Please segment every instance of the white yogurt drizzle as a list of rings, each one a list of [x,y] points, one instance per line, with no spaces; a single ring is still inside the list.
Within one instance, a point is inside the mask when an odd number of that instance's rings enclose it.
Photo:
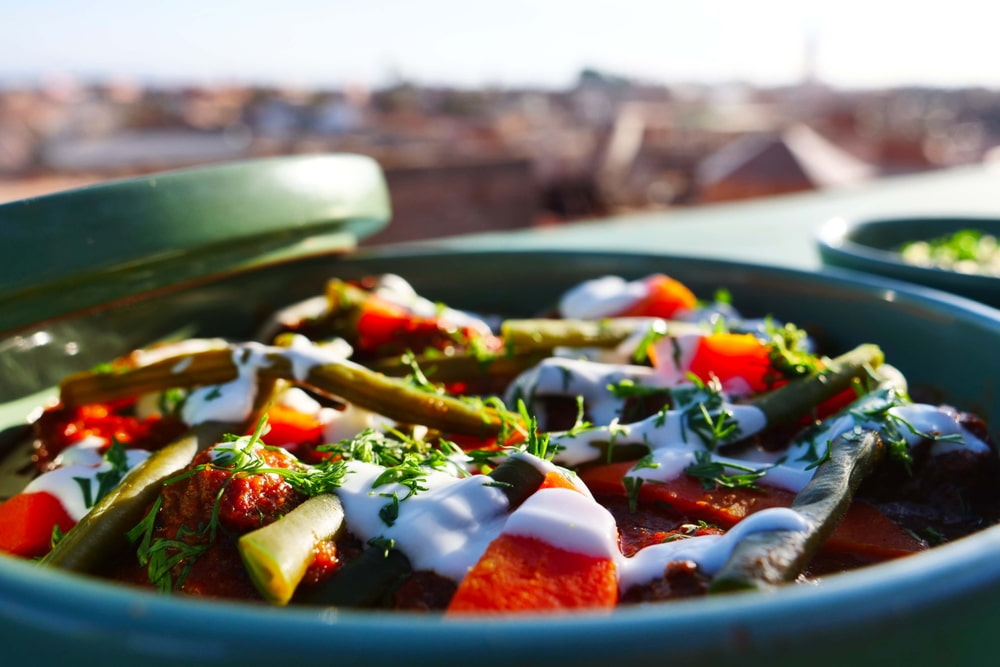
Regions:
[[[94,495],[98,486],[97,474],[111,470],[111,464],[103,460],[103,455],[97,450],[108,443],[103,439],[93,435],[63,450],[58,460],[60,466],[37,477],[26,486],[22,493],[44,492],[56,497],[66,512],[74,521],[78,521],[90,511],[92,504],[87,504],[82,486],[88,486]],[[150,456],[148,451],[137,449],[128,449],[126,453],[126,461],[130,470]]]
[[[665,568],[670,562],[692,561],[704,575],[711,576],[718,572],[728,560],[736,546],[748,535],[768,531],[808,531],[811,525],[802,515],[789,508],[768,508],[750,515],[742,520],[722,535],[708,535],[686,538],[649,546],[639,551],[631,558],[618,558],[619,568],[619,589],[623,592],[633,586],[649,582],[663,576]]]
[[[606,424],[619,417],[624,401],[613,394],[607,387],[628,380],[649,386],[657,386],[655,372],[652,368],[634,365],[600,363],[586,360],[560,357],[549,357],[515,379],[506,392],[505,399],[507,405],[514,406],[518,397],[523,397],[527,405],[536,413],[540,426],[544,431],[546,420],[543,404],[538,404],[537,399],[549,396],[582,397],[593,422]]]
[[[434,571],[459,581],[499,533],[506,518],[508,507],[506,496],[487,476],[473,476],[459,479],[436,471],[429,472],[425,480],[427,490],[411,495],[406,487],[396,482],[373,488],[372,484],[384,470],[381,466],[360,462],[348,462],[349,472],[337,493],[344,507],[348,528],[354,535],[366,541],[377,536],[393,540],[396,547],[406,554],[415,569]],[[394,494],[400,499],[398,517],[390,527],[378,514]]]
[[[651,417],[629,424],[614,423],[578,431],[550,434],[551,442],[561,448],[555,458],[564,465],[573,466],[599,460],[602,451],[596,446],[601,443],[609,443],[613,446],[642,445],[649,448],[653,462],[659,466],[653,470],[643,469],[643,477],[650,479],[659,478],[663,481],[676,478],[693,461],[698,451],[709,451],[714,444],[705,440],[699,432],[690,427],[687,408],[677,408],[663,411]],[[714,418],[724,411],[737,425],[737,429],[726,441],[731,441],[757,433],[766,426],[764,413],[754,406],[725,403],[722,410],[712,413]]]
[[[925,404],[907,404],[890,407],[887,413],[897,420],[898,431],[910,448],[930,438],[930,455],[935,456],[962,449],[983,454],[991,449],[989,445],[958,423],[953,415],[937,406]],[[861,429],[879,429],[884,425],[876,420],[859,420],[848,413],[827,420],[807,439],[793,442],[787,451],[786,460],[793,464],[797,461],[807,461],[815,458],[817,445],[831,441],[840,436]]]
[[[468,327],[482,334],[487,335],[491,333],[491,328],[487,322],[477,315],[445,306],[420,296],[408,281],[396,274],[385,274],[380,276],[373,291],[378,296],[388,301],[404,307],[420,317],[433,317],[446,324],[458,327]]]
[[[183,403],[181,410],[181,420],[190,425],[212,421],[236,423],[242,422],[251,414],[257,392],[257,369],[270,363],[266,357],[265,348],[257,344],[233,345],[232,359],[237,368],[237,379],[221,385],[199,387],[191,391]]]
[[[814,463],[821,449],[838,436],[860,427],[879,429],[881,425],[874,421],[860,424],[850,415],[827,420],[822,430],[810,434],[809,440],[793,443],[787,450],[770,453],[754,450],[740,458],[722,456],[714,451],[716,445],[730,443],[760,432],[767,426],[763,413],[751,405],[725,401],[721,408],[710,412],[715,417],[724,412],[737,424],[737,430],[722,443],[707,442],[699,432],[689,428],[685,415],[686,407],[699,400],[696,393],[684,404],[637,422],[628,424],[618,423],[622,403],[606,387],[627,378],[648,386],[680,389],[693,386],[678,380],[685,368],[683,358],[691,345],[686,336],[676,339],[681,363],[670,362],[666,372],[627,365],[615,365],[552,357],[516,379],[516,392],[536,398],[545,396],[582,397],[596,427],[551,435],[551,442],[560,448],[555,460],[570,467],[600,459],[602,446],[642,445],[649,449],[650,455],[641,466],[630,471],[627,476],[648,481],[667,482],[678,478],[699,454],[708,453],[713,461],[727,466],[730,471],[749,468],[763,472],[759,482],[794,492],[801,490],[814,475]],[[931,405],[909,404],[890,408],[889,413],[905,426],[899,429],[910,447],[927,438],[932,438],[931,454],[936,455],[962,448],[977,452],[989,451],[989,446],[955,421],[948,412]],[[723,395],[731,395],[733,383]],[[673,395],[676,402],[680,395],[675,391]]]
[[[369,429],[384,432],[391,426],[391,421],[382,416],[349,403],[345,404],[342,409],[325,406],[299,387],[291,387],[282,391],[276,399],[276,403],[300,413],[315,418],[322,426],[323,442],[334,443],[357,436],[361,432]],[[279,442],[269,438],[265,438],[269,444],[282,447],[298,444],[294,442]]]
[[[577,481],[574,489],[550,488],[538,490],[513,512],[509,512],[505,495],[484,475],[458,479],[440,472],[428,472],[425,490],[408,497],[409,490],[395,482],[372,488],[372,484],[385,468],[367,463],[349,462],[349,473],[337,493],[344,506],[349,530],[363,541],[378,537],[393,540],[394,546],[406,554],[415,570],[431,570],[459,582],[500,534],[529,536],[569,552],[612,560],[618,573],[620,591],[662,577],[669,562],[692,561],[709,577],[718,570],[744,535],[765,530],[805,530],[809,525],[797,512],[780,508],[763,511],[746,518],[726,535],[693,537],[647,547],[628,559],[619,550],[617,529],[613,516],[595,500],[584,486]],[[398,518],[388,527],[378,513],[394,492],[400,498]],[[559,470],[544,460],[522,453],[514,455],[530,461],[541,471]],[[577,476],[564,471],[568,479],[575,480]]]
[[[372,292],[379,297],[409,310],[416,315],[423,317],[435,317],[444,323],[459,327],[469,327],[484,334],[491,333],[491,326],[480,316],[464,311],[442,306],[419,295],[409,282],[395,274],[384,274],[379,277]],[[283,328],[295,326],[305,320],[319,318],[329,310],[329,299],[324,295],[319,295],[291,305],[274,313],[257,334],[258,340],[269,341]]]
[[[564,293],[560,300],[558,308],[561,315],[569,319],[600,319],[613,316],[626,310],[647,296],[649,289],[643,280],[627,281],[618,276],[604,276],[604,277],[582,282]]]
[[[237,370],[237,379],[221,385],[199,387],[191,392],[182,406],[181,417],[187,424],[196,424],[208,421],[233,422],[243,422],[252,412],[257,390],[257,371],[272,364],[271,356],[276,352],[276,348],[253,342],[232,345],[232,358]],[[353,364],[344,356],[350,347],[317,345],[300,336],[294,336],[287,348],[281,348],[280,353],[291,363],[293,379],[304,382],[312,368],[327,364]]]

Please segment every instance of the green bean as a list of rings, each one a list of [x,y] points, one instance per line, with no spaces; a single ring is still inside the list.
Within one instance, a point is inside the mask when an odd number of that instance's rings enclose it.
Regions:
[[[67,376],[60,384],[60,401],[62,405],[71,408],[94,403],[100,403],[162,391],[178,387],[221,384],[236,379],[238,372],[232,358],[233,348],[228,346],[191,353],[177,354],[146,365],[107,372],[103,371],[84,371]]]
[[[317,542],[331,538],[344,526],[344,510],[338,498],[331,494],[323,494],[310,498],[277,521],[241,536],[238,541],[239,552],[253,583],[266,600],[277,605],[287,604],[314,557]]]
[[[241,425],[228,423],[208,422],[194,426],[187,434],[153,453],[126,475],[124,479],[89,511],[56,545],[42,560],[43,564],[83,573],[95,573],[114,554],[128,546],[126,533],[138,523],[162,489],[162,482],[187,466],[196,455],[218,442],[224,434],[241,431]]]
[[[764,590],[792,581],[797,577],[841,521],[849,508],[854,493],[864,478],[875,468],[882,457],[884,448],[881,438],[875,430],[841,435],[831,443],[829,458],[819,466],[813,478],[796,497],[791,506],[810,524],[807,530],[777,530],[752,533],[741,540],[724,566],[714,577],[709,587],[710,594],[740,590]]]
[[[789,422],[809,413],[821,403],[848,388],[856,381],[869,377],[881,364],[883,357],[878,346],[865,344],[830,361],[826,367],[809,375],[794,379],[787,384],[751,400],[747,403],[761,410],[765,417],[765,428]],[[590,460],[595,461],[600,460],[607,463],[637,459],[649,452],[649,444],[634,436],[630,439],[632,424],[620,425],[620,432],[613,436],[609,428],[584,430],[571,438],[586,441],[593,450]],[[663,415],[655,415],[646,419],[645,423],[655,423],[663,419]],[[635,432],[643,433],[641,428]]]
[[[694,323],[669,321],[655,318],[614,318],[600,321],[548,319],[505,320],[501,326],[501,335],[509,350],[520,352],[535,350],[550,350],[557,347],[615,347],[634,335],[650,330],[660,335],[679,335],[687,333],[704,333],[706,328]]]
[[[339,364],[326,364],[310,368],[307,375],[300,383],[318,392],[340,399],[403,423],[424,425],[444,432],[484,436],[496,434],[515,419],[513,415],[497,408],[462,400],[442,394],[423,391],[408,384],[372,371],[361,366],[346,362]],[[277,372],[288,379],[294,379],[290,363],[286,369],[283,360],[279,359],[275,366]]]
[[[407,556],[397,549],[372,546],[364,551],[356,558],[331,577],[314,586],[299,590],[293,599],[294,603],[299,604],[333,606],[352,608],[368,608],[381,606],[387,594],[412,572],[412,567]]]
[[[498,487],[507,497],[508,503],[511,508],[515,508],[522,503],[539,488],[546,476],[537,467],[527,460],[514,456],[510,456],[502,463],[491,471],[488,475],[496,482]]]
[[[416,356],[413,360],[429,380],[437,382],[454,382],[491,377],[511,377],[537,364],[551,354],[546,349],[525,352],[501,353],[494,355],[471,354],[465,353],[443,356]],[[412,373],[412,366],[397,358],[375,360],[368,364],[369,368],[388,376],[399,377]]]
[[[349,361],[310,364],[304,375],[293,365],[294,351],[281,347],[256,346],[252,349],[265,360],[255,369],[259,378],[287,380],[403,423],[420,424],[446,432],[485,436],[495,434],[513,422],[513,416],[499,409],[419,389],[395,378],[390,378]],[[178,387],[221,384],[235,380],[240,373],[234,355],[244,354],[252,348],[237,346],[167,357],[150,365],[109,373],[86,372],[70,376],[60,385],[60,397],[63,404],[70,407],[113,400]]]
[[[878,345],[864,344],[830,361],[824,369],[794,380],[768,393],[753,399],[752,404],[765,413],[767,425],[773,425],[787,422],[807,413],[825,400],[852,386],[857,381],[871,377],[872,371],[880,366],[884,360],[884,355]]]

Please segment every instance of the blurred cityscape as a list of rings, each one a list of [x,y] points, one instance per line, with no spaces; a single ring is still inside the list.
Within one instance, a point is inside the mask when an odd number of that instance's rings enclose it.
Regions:
[[[399,241],[453,234],[569,222],[631,211],[663,209],[854,185],[875,179],[984,161],[1000,143],[1000,90],[916,88],[858,91],[834,90],[809,77],[795,86],[765,89],[742,86],[651,85],[592,69],[583,70],[574,85],[562,90],[467,89],[424,87],[402,81],[377,89],[304,90],[236,85],[210,87],[153,87],[122,81],[91,83],[58,77],[30,86],[0,86],[0,203],[54,191],[143,173],[254,157],[317,152],[352,152],[374,156],[385,169],[394,206],[394,224],[370,242]]]

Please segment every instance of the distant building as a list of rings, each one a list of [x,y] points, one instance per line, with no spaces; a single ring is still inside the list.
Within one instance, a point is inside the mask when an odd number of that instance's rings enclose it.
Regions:
[[[702,160],[695,171],[696,201],[702,203],[735,200],[845,186],[865,181],[876,175],[875,168],[836,146],[806,125],[796,124],[779,133],[750,134],[738,138]]]

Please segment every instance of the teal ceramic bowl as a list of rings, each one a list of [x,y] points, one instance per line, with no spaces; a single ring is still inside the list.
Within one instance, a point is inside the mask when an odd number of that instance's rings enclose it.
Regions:
[[[818,249],[823,262],[828,265],[867,272],[943,290],[1000,307],[1000,278],[985,275],[961,273],[946,269],[913,265],[904,261],[899,250],[904,243],[915,241],[931,241],[967,229],[975,229],[1000,238],[1000,219],[980,217],[910,217],[849,222],[840,218],[831,219],[821,227],[818,237]]]
[[[39,567],[0,556],[0,649],[7,665],[264,665],[422,664],[533,665],[738,665],[742,666],[990,664],[996,658],[993,633],[1000,622],[1000,530],[994,527],[962,540],[901,560],[827,578],[816,585],[789,586],[771,593],[748,593],[627,608],[608,614],[572,614],[480,620],[447,620],[435,615],[290,608],[169,597]],[[319,292],[331,275],[347,278],[389,271],[403,275],[427,296],[459,306],[508,315],[531,315],[551,304],[565,288],[583,279],[614,273],[633,278],[659,271],[673,275],[707,298],[720,286],[730,289],[735,303],[747,315],[772,314],[812,329],[827,345],[843,349],[865,341],[879,343],[914,384],[936,388],[942,399],[979,411],[997,427],[1000,423],[1000,313],[981,304],[903,283],[846,273],[815,274],[740,264],[659,255],[545,250],[526,252],[443,252],[381,249],[350,257],[314,257],[202,280],[20,329],[0,341],[0,360],[7,377],[23,376],[19,390],[7,390],[2,411],[8,453],[19,451],[26,415],[45,395],[53,374],[83,368],[131,347],[173,333],[248,337],[269,310]]]

